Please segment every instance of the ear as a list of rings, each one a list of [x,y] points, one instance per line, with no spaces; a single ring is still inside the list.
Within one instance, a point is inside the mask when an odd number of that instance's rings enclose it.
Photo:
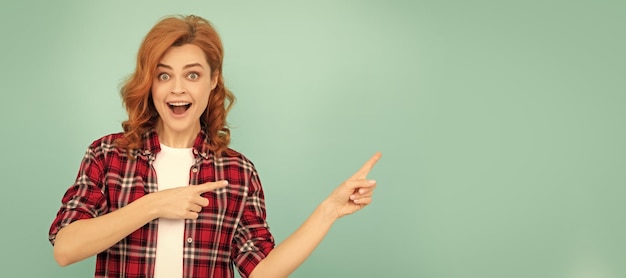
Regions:
[[[211,80],[211,91],[215,89],[217,85],[219,76],[220,75],[218,70],[215,70],[212,75]]]

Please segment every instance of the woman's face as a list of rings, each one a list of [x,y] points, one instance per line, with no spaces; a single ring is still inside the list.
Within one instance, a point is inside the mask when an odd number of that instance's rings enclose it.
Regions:
[[[216,87],[218,74],[211,75],[211,69],[206,60],[204,52],[197,45],[187,44],[176,47],[171,47],[163,56],[157,65],[156,76],[153,77],[152,90],[153,103],[160,117],[159,125],[162,131],[171,135],[183,133],[195,135],[200,129],[200,118],[207,107],[210,92]]]

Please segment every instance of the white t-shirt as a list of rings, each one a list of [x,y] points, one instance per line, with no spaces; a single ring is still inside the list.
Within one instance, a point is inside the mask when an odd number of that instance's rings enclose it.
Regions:
[[[177,220],[158,218],[158,228],[155,271],[155,278],[162,278],[183,277],[183,259],[184,231],[185,219]],[[192,148],[172,148],[161,144],[161,151],[158,153],[154,162],[154,168],[156,172],[158,189],[159,191],[171,188],[188,186],[189,182],[190,169],[194,161],[194,157],[192,152]]]

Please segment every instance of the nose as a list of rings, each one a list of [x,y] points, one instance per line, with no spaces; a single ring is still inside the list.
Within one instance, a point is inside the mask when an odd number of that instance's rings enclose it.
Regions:
[[[185,92],[185,91],[182,80],[181,80],[178,78],[176,78],[172,84],[171,93],[174,94],[184,94]]]

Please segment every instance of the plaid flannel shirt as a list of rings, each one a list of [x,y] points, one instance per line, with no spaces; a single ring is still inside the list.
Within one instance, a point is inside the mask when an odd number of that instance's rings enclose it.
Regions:
[[[194,142],[193,150],[195,163],[190,170],[190,186],[225,179],[230,183],[227,187],[204,193],[202,197],[209,198],[209,205],[202,210],[197,220],[185,220],[185,236],[180,242],[184,245],[183,264],[183,277],[234,277],[233,265],[237,266],[242,277],[248,277],[254,268],[274,247],[274,240],[267,225],[263,190],[257,173],[252,162],[242,155],[233,151],[218,158],[205,146],[206,134],[202,130]],[[121,133],[108,135],[93,142],[89,147],[82,161],[75,183],[66,191],[60,208],[49,232],[49,240],[53,244],[60,229],[77,220],[97,217],[121,208],[143,196],[157,191],[156,174],[152,165],[160,148],[156,132],[152,130],[145,134],[143,148],[130,154],[137,159],[132,160],[127,157],[125,151],[115,146],[114,140],[121,137]],[[95,277],[152,277],[154,273],[158,219],[154,219],[119,242],[97,255]]]

